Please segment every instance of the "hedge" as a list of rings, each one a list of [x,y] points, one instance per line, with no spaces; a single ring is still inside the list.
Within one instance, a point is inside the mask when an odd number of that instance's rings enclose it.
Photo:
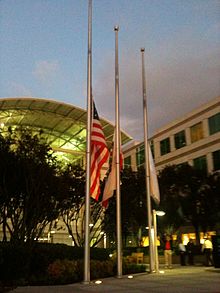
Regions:
[[[4,286],[27,285],[37,285],[64,284],[78,282],[83,280],[83,272],[84,262],[83,264],[84,251],[84,247],[73,247],[62,244],[37,243],[31,251],[26,244],[22,245],[14,245],[10,243],[0,243],[0,283],[4,284]],[[91,248],[90,253],[90,263],[91,279],[102,278],[112,276],[116,274],[116,259],[108,257],[112,250],[99,248]],[[124,258],[123,265],[123,273],[126,274],[146,271],[146,267],[142,265],[127,264]]]

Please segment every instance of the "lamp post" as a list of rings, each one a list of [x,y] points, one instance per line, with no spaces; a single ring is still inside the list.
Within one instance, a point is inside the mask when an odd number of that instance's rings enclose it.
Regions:
[[[153,221],[154,237],[154,258],[155,268],[155,272],[158,273],[159,271],[159,265],[158,256],[157,239],[157,217],[155,216],[164,216],[165,214],[165,212],[163,211],[156,211],[154,208],[153,211]]]

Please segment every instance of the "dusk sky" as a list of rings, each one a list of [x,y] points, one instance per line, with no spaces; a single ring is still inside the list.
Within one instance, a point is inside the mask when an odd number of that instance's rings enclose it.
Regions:
[[[99,115],[114,123],[114,94],[115,90],[114,79],[115,37],[114,26],[119,24],[119,53],[121,128],[136,139],[143,140],[143,120],[141,68],[141,57],[140,48],[145,46],[145,65],[147,84],[148,112],[149,134],[152,135],[158,128],[187,113],[197,107],[220,95],[220,0],[93,0],[92,62],[93,66],[93,93]],[[88,0],[0,0],[0,97],[34,97],[50,99],[68,103],[85,109],[87,100],[87,48]]]

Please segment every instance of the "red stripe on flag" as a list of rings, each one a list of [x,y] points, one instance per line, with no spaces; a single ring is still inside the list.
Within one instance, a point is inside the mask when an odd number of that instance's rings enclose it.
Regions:
[[[93,199],[98,200],[100,193],[100,179],[101,169],[103,165],[103,164],[107,162],[109,158],[109,153],[104,135],[101,124],[98,117],[97,112],[94,105],[94,113],[92,126],[91,135],[91,175],[90,190],[90,194]]]

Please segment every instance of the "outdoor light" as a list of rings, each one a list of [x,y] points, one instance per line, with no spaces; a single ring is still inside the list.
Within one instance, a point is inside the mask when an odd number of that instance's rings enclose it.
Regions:
[[[164,216],[165,214],[165,212],[163,211],[155,211],[157,216]]]
[[[133,279],[133,275],[128,275],[128,279]]]
[[[109,254],[110,259],[113,255],[114,254]]]
[[[99,285],[100,284],[103,282],[101,280],[97,280],[96,282],[95,280],[95,284]]]
[[[91,223],[90,222],[89,227],[93,227],[93,224]]]

